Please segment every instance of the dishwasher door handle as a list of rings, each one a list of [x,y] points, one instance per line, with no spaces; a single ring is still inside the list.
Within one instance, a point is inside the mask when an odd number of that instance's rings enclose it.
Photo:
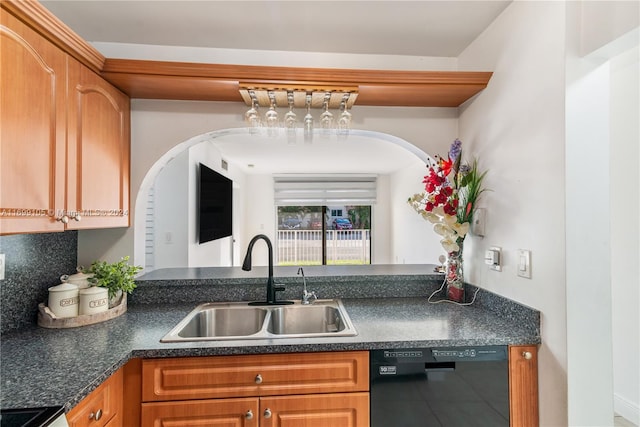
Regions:
[[[429,362],[425,363],[425,372],[451,371],[455,371],[455,362]]]

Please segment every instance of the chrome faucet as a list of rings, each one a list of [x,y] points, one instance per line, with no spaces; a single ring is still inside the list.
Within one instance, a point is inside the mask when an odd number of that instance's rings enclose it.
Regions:
[[[298,267],[297,275],[301,275],[303,279],[303,292],[302,296],[301,303],[306,305],[311,304],[312,304],[317,300],[317,296],[315,292],[315,291],[308,292],[306,284],[306,280],[303,269],[302,267]]]
[[[260,301],[250,303],[250,305],[281,305],[292,304],[292,301],[277,301],[276,292],[285,290],[285,287],[281,285],[275,285],[273,278],[273,248],[270,240],[266,235],[260,234],[253,237],[250,242],[247,251],[242,267],[242,270],[246,271],[250,271],[252,267],[252,261],[251,256],[253,247],[257,240],[261,239],[266,242],[268,249],[268,255],[269,259],[268,270],[267,291],[266,302]]]

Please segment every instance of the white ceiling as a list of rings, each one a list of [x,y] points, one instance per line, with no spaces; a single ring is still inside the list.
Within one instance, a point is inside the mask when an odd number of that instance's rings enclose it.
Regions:
[[[227,161],[232,161],[247,174],[292,173],[296,174],[315,173],[366,173],[389,174],[399,169],[418,164],[426,160],[422,153],[415,153],[416,149],[407,146],[407,142],[392,136],[375,132],[355,130],[347,137],[339,138],[335,135],[323,136],[319,129],[315,132],[311,142],[305,142],[301,128],[294,137],[288,137],[285,132],[277,137],[269,137],[263,128],[256,134],[237,132],[231,132],[215,137],[214,143]]]
[[[449,57],[456,57],[504,10],[511,0],[435,1],[281,1],[202,1],[56,0],[44,0],[40,2],[88,42],[111,42],[140,44],[266,50]]]
[[[272,50],[276,51],[342,53],[361,55],[404,55],[416,57],[456,57],[507,7],[511,0],[437,1],[276,1],[195,1],[173,0],[151,1],[41,0],[41,3],[83,38],[92,43],[121,43],[166,46],[201,47],[243,50]],[[312,145],[301,144],[302,137],[296,146],[287,145],[286,138],[268,140],[252,138],[231,142],[218,140],[216,144],[228,161],[238,165],[249,173],[326,173],[335,172],[388,173],[415,161],[415,155],[383,139],[353,135],[346,141],[322,141],[317,136]],[[249,163],[256,166],[247,170]]]

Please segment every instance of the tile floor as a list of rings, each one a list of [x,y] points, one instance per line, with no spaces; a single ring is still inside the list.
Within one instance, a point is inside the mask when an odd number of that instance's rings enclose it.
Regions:
[[[639,427],[634,424],[620,416],[616,415],[614,418],[614,427]]]

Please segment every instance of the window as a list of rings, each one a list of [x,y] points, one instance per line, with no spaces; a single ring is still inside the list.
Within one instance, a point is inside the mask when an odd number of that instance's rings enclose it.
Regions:
[[[355,174],[343,175],[292,175],[274,176],[274,201],[277,209],[278,237],[276,243],[277,265],[308,265],[371,264],[371,206],[376,202],[377,180],[376,176]]]
[[[355,205],[349,205],[339,208],[320,206],[277,206],[277,217],[278,227],[276,245],[278,265],[358,265],[371,263],[371,206]]]

